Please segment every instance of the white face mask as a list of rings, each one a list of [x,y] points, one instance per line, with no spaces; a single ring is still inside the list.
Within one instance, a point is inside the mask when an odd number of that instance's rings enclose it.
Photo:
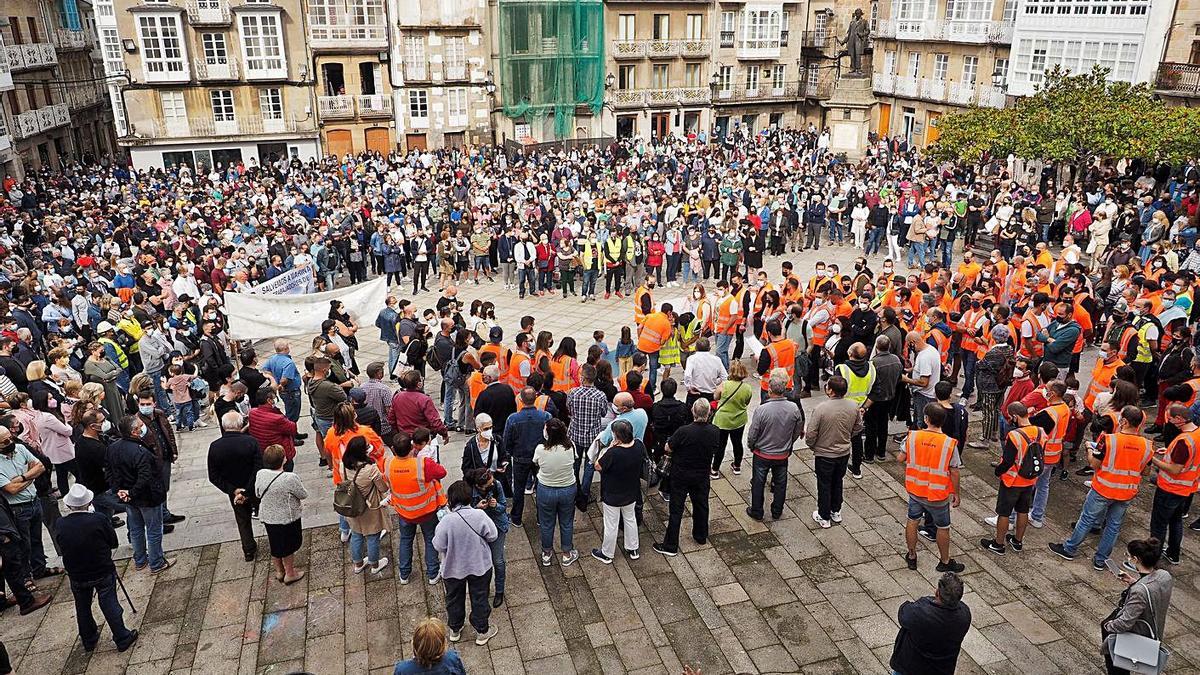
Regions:
[[[1098,353],[1098,357],[1102,360],[1106,360],[1109,356],[1109,352],[1106,350],[1100,350]]]
[[[1014,378],[1018,378],[1023,377],[1025,373],[1022,369],[1016,368],[1015,368],[1013,372],[1013,376]]]
[[[490,441],[493,436],[493,429],[487,429],[479,432],[480,437],[486,440]]]

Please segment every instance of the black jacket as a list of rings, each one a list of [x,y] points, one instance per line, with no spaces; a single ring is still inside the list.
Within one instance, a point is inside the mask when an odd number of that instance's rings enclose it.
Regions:
[[[138,507],[149,507],[158,506],[165,502],[166,492],[161,479],[161,472],[158,468],[152,450],[140,441],[129,439],[120,439],[111,444],[108,449],[106,462],[107,480],[114,493],[123,490],[129,491],[129,504]]]
[[[953,675],[963,640],[971,625],[971,613],[967,605],[960,602],[955,608],[948,608],[936,602],[933,597],[927,596],[917,600],[904,602],[898,610],[899,629],[889,666],[902,675]]]
[[[378,411],[364,404],[362,405],[355,404],[354,407],[356,414],[356,422],[361,426],[365,426],[369,427],[382,437],[382,423]]]
[[[208,475],[210,483],[231,497],[239,487],[245,490],[248,496],[253,497],[253,488],[258,470],[263,467],[261,450],[257,440],[248,434],[241,432],[228,432],[210,443],[208,455]]]
[[[512,388],[503,382],[499,382],[488,386],[480,393],[476,401],[474,410],[475,414],[486,413],[491,417],[494,427],[494,438],[499,439],[503,438],[505,426],[508,417],[516,413],[516,400]]]
[[[72,582],[78,584],[98,581],[111,577],[115,572],[111,551],[118,547],[118,540],[109,518],[101,513],[80,512],[67,514],[56,522],[56,539],[62,556],[63,565]]]
[[[488,454],[489,460],[486,464],[481,457],[476,436],[471,436],[464,447],[461,465],[461,469],[464,476],[469,470],[480,468],[489,468],[493,465],[499,467],[509,462],[509,455],[503,448],[502,436],[496,435],[493,428],[493,437]]]
[[[659,446],[664,443],[681,427],[691,422],[692,418],[690,411],[685,402],[674,398],[660,400],[653,404],[650,413],[650,422],[653,432],[653,436]]]

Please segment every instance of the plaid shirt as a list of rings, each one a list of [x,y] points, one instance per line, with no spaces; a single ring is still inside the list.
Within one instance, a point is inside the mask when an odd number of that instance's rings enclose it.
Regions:
[[[377,411],[382,425],[382,430],[384,435],[390,434],[392,430],[391,426],[387,421],[387,411],[390,406],[394,393],[393,389],[381,380],[370,379],[361,386],[366,394],[366,401],[367,406]]]
[[[610,404],[605,394],[593,386],[580,386],[570,391],[567,396],[567,405],[570,416],[568,435],[577,453],[585,452],[601,430],[603,420],[610,410]]]

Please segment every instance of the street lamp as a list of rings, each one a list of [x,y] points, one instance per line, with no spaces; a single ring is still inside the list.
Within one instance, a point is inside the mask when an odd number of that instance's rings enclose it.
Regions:
[[[484,84],[485,91],[489,100],[488,114],[488,119],[490,130],[492,150],[495,151],[496,143],[496,128],[494,115],[495,109],[495,104],[496,84],[495,84],[492,71],[486,71],[486,78]]]
[[[605,89],[610,89],[614,86],[616,78],[610,71],[606,77],[604,82],[605,84]]]
[[[1007,89],[1006,75],[1004,71],[997,65],[991,76],[993,87],[1005,93]]]
[[[493,74],[490,70],[486,72],[486,77],[484,85],[485,90],[489,97],[494,97],[496,90],[496,85],[493,78]]]
[[[715,67],[710,77],[709,84],[711,98],[715,101],[717,97],[717,92],[720,85],[720,78],[719,74],[720,64],[714,64]]]

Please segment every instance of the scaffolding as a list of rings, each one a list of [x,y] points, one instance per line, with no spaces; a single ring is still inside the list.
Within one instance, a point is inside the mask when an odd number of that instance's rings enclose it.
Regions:
[[[586,105],[597,115],[604,102],[603,5],[601,0],[499,0],[501,78],[500,87],[504,114],[510,118],[541,119],[553,114],[555,136],[560,139],[571,137],[576,106]]]

